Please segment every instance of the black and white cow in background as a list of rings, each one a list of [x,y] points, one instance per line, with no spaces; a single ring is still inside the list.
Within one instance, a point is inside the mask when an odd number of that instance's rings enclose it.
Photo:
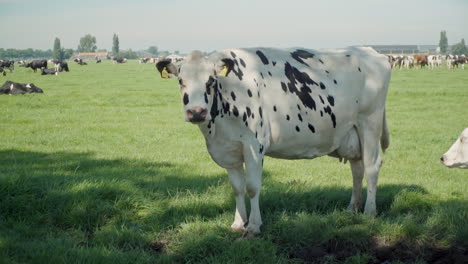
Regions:
[[[192,52],[178,67],[168,61],[160,61],[156,66],[162,77],[178,76],[184,109],[185,120],[197,125],[204,136],[209,154],[218,165],[226,169],[235,194],[236,210],[232,229],[244,230],[247,237],[259,233],[262,222],[259,203],[264,155],[285,159],[308,159],[328,155],[350,161],[353,177],[353,190],[349,206],[349,210],[360,210],[362,203],[362,180],[365,174],[368,185],[364,214],[376,215],[376,196],[378,175],[382,162],[379,148],[386,149],[389,144],[389,135],[386,123],[385,106],[391,71],[387,58],[370,48],[354,48],[321,51],[300,49],[296,50],[284,50],[269,48],[230,49],[216,53],[207,58],[199,51]],[[251,210],[248,219],[244,199],[245,190],[250,198]]]
[[[126,63],[127,61],[127,59],[125,58],[113,58],[113,64],[119,64]]]
[[[54,60],[53,63],[54,63],[54,67],[56,72],[61,72],[65,70],[66,72],[70,72],[69,71],[68,63],[65,61],[58,60]]]
[[[28,68],[28,67],[32,69],[35,73],[37,70],[37,69],[46,68],[47,70],[47,60],[33,60],[33,61],[26,64],[25,67]]]
[[[6,76],[6,72],[3,67],[0,66],[0,73],[4,76]]]
[[[29,84],[23,83],[18,83],[10,81],[6,81],[0,89],[0,94],[15,94],[36,93],[43,93],[43,90],[32,83],[27,83]]]
[[[5,69],[9,69],[10,71],[10,73],[12,73],[14,69],[14,61],[12,60],[0,60],[0,68],[3,68],[5,71]]]

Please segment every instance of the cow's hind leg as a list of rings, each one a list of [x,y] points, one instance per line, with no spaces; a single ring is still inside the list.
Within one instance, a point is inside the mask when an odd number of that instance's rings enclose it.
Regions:
[[[245,225],[247,222],[247,217],[245,203],[245,185],[246,187],[245,179],[244,170],[242,166],[238,167],[240,168],[227,169],[230,182],[233,189],[235,195],[236,205],[236,210],[234,222],[230,227],[234,230],[245,230]]]
[[[376,197],[378,177],[382,161],[380,156],[379,149],[379,142],[380,138],[381,126],[377,126],[371,122],[368,125],[365,121],[360,123],[360,134],[362,145],[362,157],[364,172],[366,176],[367,184],[367,195],[366,202],[364,210],[364,214],[369,215],[375,216],[377,214],[376,205]]]
[[[350,203],[348,207],[348,210],[357,211],[361,210],[362,206],[362,184],[364,173],[363,163],[362,160],[350,160],[350,164],[352,172],[353,182],[353,187],[351,199]]]

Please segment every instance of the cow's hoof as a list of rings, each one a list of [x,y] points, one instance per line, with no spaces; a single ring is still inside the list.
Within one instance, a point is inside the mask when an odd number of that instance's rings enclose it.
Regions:
[[[244,225],[238,224],[233,223],[231,226],[231,229],[236,232],[240,232],[240,231],[244,232],[246,231],[246,227],[245,229]]]

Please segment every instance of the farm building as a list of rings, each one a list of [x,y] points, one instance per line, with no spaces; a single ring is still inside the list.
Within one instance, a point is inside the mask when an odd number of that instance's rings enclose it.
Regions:
[[[81,59],[85,59],[89,60],[90,59],[94,59],[97,57],[102,59],[109,58],[109,53],[107,52],[81,52],[77,55],[75,55],[70,58],[73,59],[77,58]]]
[[[419,47],[418,45],[364,45],[371,47],[377,51],[377,52],[385,54],[397,54],[412,53],[410,54],[418,53],[420,52]]]

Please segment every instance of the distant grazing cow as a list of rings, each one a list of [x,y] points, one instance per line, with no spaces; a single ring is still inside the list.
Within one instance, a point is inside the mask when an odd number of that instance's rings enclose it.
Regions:
[[[149,60],[149,58],[140,58],[139,62],[140,64],[143,63],[147,63]]]
[[[58,72],[56,68],[52,69],[49,69],[41,68],[41,75],[58,75]]]
[[[353,176],[353,190],[349,206],[350,210],[360,210],[362,199],[362,179],[366,174],[368,186],[364,214],[376,215],[376,196],[378,175],[382,163],[380,147],[384,150],[389,146],[389,133],[386,125],[385,106],[391,71],[387,58],[370,48],[353,48],[321,51],[300,49],[288,50],[267,48],[231,49],[215,53],[206,58],[200,51],[194,51],[178,66],[166,60],[157,63],[156,67],[162,77],[177,76],[183,101],[185,120],[197,125],[204,136],[209,154],[218,165],[226,169],[235,194],[236,211],[232,228],[236,230],[245,230],[247,237],[259,233],[262,223],[259,201],[264,155],[285,159],[308,159],[328,155],[350,162]],[[250,198],[251,209],[249,219],[244,201],[245,190]]]
[[[47,70],[47,60],[33,60],[33,61],[26,64],[25,66],[26,68],[28,67],[32,69],[35,73],[37,70],[37,69],[46,68]]]
[[[450,148],[441,158],[442,164],[450,168],[459,168],[468,169],[468,128],[465,128],[460,136]]]
[[[101,63],[101,59],[97,59],[96,62],[97,63]]]
[[[4,69],[9,69],[11,74],[12,71],[13,73],[14,67],[14,61],[12,60],[0,60],[0,67]]]
[[[113,60],[113,64],[119,64],[126,63],[127,61],[127,59],[125,58],[114,58]]]
[[[465,63],[467,63],[467,60],[465,56],[463,54],[462,56],[458,56],[458,57],[453,59],[452,62],[452,67],[457,67],[457,69],[460,64],[462,66],[460,67],[464,70]]]
[[[25,84],[27,83],[18,83],[10,81],[6,81],[0,89],[0,94],[15,94],[36,93],[43,93],[43,90],[31,83]]]
[[[415,55],[414,57],[413,55],[414,61],[414,65],[419,65],[422,69],[423,67],[428,65],[428,57],[424,55]]]

